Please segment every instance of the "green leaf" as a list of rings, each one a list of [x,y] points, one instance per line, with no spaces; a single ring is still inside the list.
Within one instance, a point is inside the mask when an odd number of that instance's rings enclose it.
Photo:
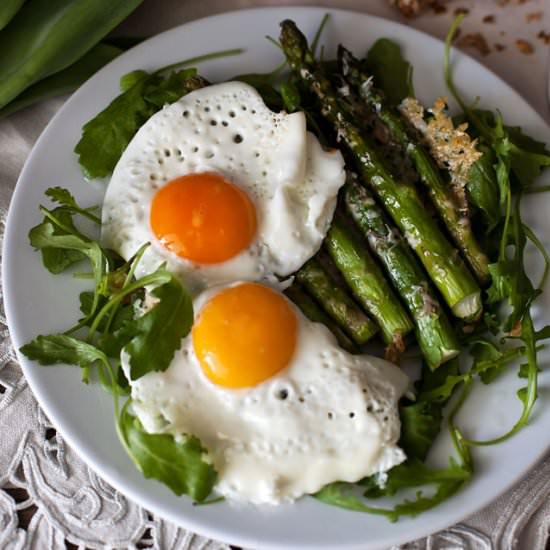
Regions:
[[[43,223],[32,228],[29,233],[30,244],[41,251],[43,264],[51,273],[56,274],[63,272],[71,266],[85,259],[86,255],[81,250],[62,248],[55,246],[38,246],[44,244],[40,236],[50,232],[57,236],[72,234],[77,231],[73,224],[71,212],[64,208],[57,208],[50,213],[66,227],[71,231],[67,231],[59,226],[51,224],[46,217]]]
[[[369,498],[378,498],[384,496],[392,496],[402,489],[440,483],[459,481],[466,481],[470,476],[470,472],[465,468],[460,466],[451,460],[450,466],[445,469],[436,469],[426,466],[422,461],[417,458],[411,458],[389,470],[383,484],[373,476],[369,477],[367,482],[362,482],[362,485],[366,485],[365,496]]]
[[[99,225],[101,224],[101,219],[91,212],[99,210],[98,206],[85,209],[79,206],[71,193],[67,189],[60,187],[54,187],[46,190],[45,195],[53,201],[65,207],[67,212],[71,214],[79,214],[89,219]],[[76,230],[73,225],[73,234]]]
[[[163,67],[146,77],[140,72],[135,71],[123,81],[125,91],[114,99],[106,108],[84,125],[81,139],[75,147],[75,152],[78,156],[81,167],[86,177],[91,179],[105,177],[110,174],[130,141],[137,131],[150,117],[167,103],[172,103],[199,86],[198,79],[192,78],[196,73],[195,68],[173,72],[178,68],[209,60],[240,54],[244,50],[238,49],[231,49],[195,57]],[[201,86],[206,82],[202,79]]]
[[[101,68],[122,53],[122,49],[103,43],[99,43],[77,61],[65,69],[58,72],[31,85],[0,110],[0,119],[38,102],[74,91]]]
[[[60,215],[59,209],[50,211],[42,207],[41,210],[48,220],[31,229],[29,233],[30,242],[33,247],[40,250],[57,250],[58,252],[47,255],[44,261],[47,268],[53,272],[61,272],[71,263],[71,255],[88,257],[92,266],[95,286],[95,297],[93,311],[96,309],[104,275],[108,266],[108,261],[100,245],[83,235],[75,229],[71,219],[71,224],[66,223],[65,214]],[[56,254],[58,263],[53,264],[53,258]]]
[[[206,458],[206,451],[196,437],[185,437],[183,441],[177,441],[174,436],[167,434],[150,434],[145,431],[137,418],[130,414],[126,405],[120,415],[119,429],[130,456],[146,478],[154,478],[167,486],[177,495],[188,494],[198,502],[202,501],[209,495],[216,480],[216,473],[213,467]]]
[[[287,63],[285,59],[281,64],[272,71],[267,73],[250,73],[238,75],[230,79],[243,82],[255,88],[256,90],[261,96],[265,104],[271,109],[277,111],[283,108],[284,106],[282,98],[279,92],[275,89],[274,84],[284,69]]]
[[[455,380],[459,373],[459,367],[457,358],[445,363],[435,370],[430,369],[427,365],[423,365],[421,377],[418,383],[419,392],[416,401],[400,403],[401,435],[399,444],[405,452],[408,458],[417,458],[421,460],[425,459],[440,429],[443,416],[442,412],[444,406],[451,396],[456,384]]]
[[[82,367],[88,367],[96,361],[107,362],[107,358],[103,352],[94,346],[70,336],[59,334],[44,336],[39,336],[29,343],[20,348],[20,352],[30,359],[38,362],[42,365],[66,364],[75,365]]]
[[[123,75],[120,79],[120,89],[122,93],[127,91],[139,82],[149,77],[151,75],[147,71],[141,70],[135,70]]]
[[[19,10],[23,4],[25,0],[3,0],[0,6],[0,30],[4,28],[11,20]]]
[[[537,341],[550,338],[550,325],[546,325],[546,326],[539,330],[535,332],[535,340]]]
[[[157,82],[152,78],[147,84],[144,91],[144,98],[148,104],[154,108],[154,112],[158,111],[165,105],[175,102],[188,92],[186,88],[187,82],[193,77],[197,75],[197,70],[193,68],[173,72],[166,77]]]
[[[427,454],[440,430],[442,418],[442,405],[435,402],[420,401],[400,407],[401,429],[400,445],[408,457],[414,457],[424,460]]]
[[[520,213],[520,196],[515,199],[513,207],[509,209],[502,234],[499,258],[497,262],[489,265],[489,269],[492,279],[492,284],[487,293],[489,303],[494,304],[506,299],[512,309],[504,325],[504,331],[509,332],[520,322],[529,309],[533,301],[540,293],[540,289],[535,289],[525,271],[524,260],[524,252],[527,239]],[[511,245],[513,252],[512,258],[508,258],[508,249]]]
[[[51,221],[47,221],[31,229],[29,236],[30,242],[33,247],[40,250],[47,248],[76,251],[83,255],[88,257],[92,264],[94,270],[96,283],[99,283],[104,272],[105,259],[101,248],[97,242],[89,240],[77,232],[61,234],[57,233],[55,229],[63,229],[58,225],[54,225]],[[62,217],[57,216],[55,210],[49,213],[58,221],[63,222]]]
[[[0,32],[0,51],[6,53],[0,57],[0,107],[5,106],[29,86],[70,66],[85,54],[139,5],[142,0],[81,0],[77,2],[70,0],[28,0],[19,10],[8,25]]]
[[[119,306],[116,310],[112,319],[110,320],[106,317],[102,318],[101,322],[97,325],[97,331],[102,331],[108,327],[108,332],[102,335],[98,346],[110,357],[115,358],[119,358],[122,345],[115,347],[115,343],[119,341],[115,337],[116,332],[125,324],[134,319],[134,309],[133,302],[129,301],[129,303]],[[81,320],[86,326],[90,326],[94,320],[93,312],[95,292],[87,291],[79,294],[80,305],[80,309],[85,317]],[[107,298],[100,295],[97,306],[98,311],[107,303]]]
[[[528,188],[541,173],[546,168],[550,166],[550,153],[543,142],[540,142],[523,133],[522,129],[518,127],[506,127],[507,137],[511,144],[510,154],[512,170],[524,189]]]
[[[521,339],[525,345],[523,351],[527,359],[527,364],[521,367],[518,373],[519,377],[527,377],[527,386],[520,389],[517,393],[518,397],[523,405],[521,416],[509,431],[498,437],[488,440],[476,441],[478,440],[466,440],[468,445],[487,446],[498,444],[511,438],[527,424],[538,396],[538,374],[539,370],[537,362],[537,350],[536,343],[537,337],[533,327],[530,311],[527,311],[523,317],[521,324]]]
[[[86,177],[91,178],[105,177],[111,172],[130,141],[141,126],[166,103],[175,101],[191,90],[185,85],[191,81],[191,76],[195,74],[194,70],[184,70],[172,74],[165,78],[156,73],[137,81],[133,86],[113,100],[109,106],[84,125],[82,136],[75,148],[79,161]]]
[[[290,81],[281,84],[280,89],[280,93],[283,101],[284,107],[288,113],[293,113],[301,108],[301,98],[300,93],[297,87]]]
[[[354,490],[355,488],[352,483],[336,482],[327,485],[313,495],[316,499],[330,505],[350,510],[387,516],[392,521],[398,519],[395,515],[392,510],[386,510],[369,506],[363,502]]]
[[[45,195],[49,197],[52,201],[56,202],[61,205],[68,206],[72,208],[79,209],[79,207],[76,202],[72,194],[67,189],[60,187],[54,187],[46,190]]]
[[[481,372],[480,377],[484,384],[489,384],[502,373],[509,364],[505,362],[496,363],[503,357],[503,350],[486,338],[479,338],[473,345],[470,350],[470,353],[474,361],[473,365],[474,371],[481,362],[487,361],[491,361],[495,363],[495,367]]]
[[[84,125],[82,136],[75,149],[80,164],[86,177],[91,178],[105,177],[111,172],[128,144],[137,131],[142,125],[155,111],[145,100],[143,96],[147,80],[141,80],[130,89],[113,100],[106,109]]]
[[[384,93],[389,104],[396,105],[400,103],[405,97],[414,97],[414,91],[412,83],[412,66],[402,56],[400,46],[395,42],[387,38],[383,38],[376,41],[367,53],[366,64],[368,70],[373,77],[376,87],[380,88]]]
[[[486,225],[490,232],[498,223],[501,216],[499,195],[499,186],[494,167],[496,163],[495,155],[491,148],[484,144],[478,144],[477,149],[484,154],[472,166],[469,173],[467,185],[468,197],[471,203],[481,210]]]
[[[120,338],[128,338],[128,342],[125,348],[130,357],[130,376],[133,381],[151,371],[164,371],[170,364],[175,352],[181,346],[181,340],[190,330],[193,320],[192,300],[184,287],[171,275],[169,281],[153,290],[151,295],[159,301],[153,308],[142,316],[125,324],[120,332]]]
[[[407,499],[397,504],[392,508],[381,508],[371,506],[354,493],[354,484],[340,482],[331,484],[326,486],[314,495],[317,499],[329,504],[351,510],[386,516],[391,522],[396,521],[402,516],[409,516],[413,517],[436,506],[456,493],[471,477],[472,473],[467,465],[458,463],[451,458],[448,469],[432,469],[427,467],[418,460],[412,460],[397,466],[389,471],[385,484],[381,486],[376,479],[369,479],[365,496],[372,498],[389,495],[394,495],[399,489],[428,485],[436,485],[436,492],[430,496],[425,496],[422,491],[417,491],[415,499]]]

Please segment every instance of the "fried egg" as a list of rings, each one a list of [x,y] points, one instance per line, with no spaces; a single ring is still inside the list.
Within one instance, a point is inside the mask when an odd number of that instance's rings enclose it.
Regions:
[[[207,449],[219,476],[215,490],[232,501],[257,504],[276,504],[314,493],[327,484],[336,481],[354,482],[368,475],[386,471],[404,460],[405,455],[397,445],[400,429],[397,401],[407,388],[408,378],[399,368],[383,360],[365,355],[352,355],[339,348],[333,335],[323,325],[310,322],[286,297],[270,287],[252,282],[240,282],[210,289],[196,297],[194,323],[191,333],[184,338],[168,369],[163,372],[152,372],[130,383],[134,410],[148,433],[171,433],[178,438],[187,433],[198,437]],[[123,351],[122,362],[125,372],[129,371],[129,358]]]
[[[230,82],[199,89],[161,110],[146,122],[131,141],[116,166],[106,192],[102,213],[102,239],[104,245],[115,250],[128,260],[146,241],[151,243],[140,263],[137,274],[142,275],[153,271],[162,263],[193,291],[217,284],[238,280],[259,280],[277,275],[286,276],[298,269],[320,246],[334,212],[337,192],[344,182],[344,163],[340,151],[325,151],[314,136],[306,130],[305,115],[300,112],[290,114],[272,112],[253,88],[241,82]]]

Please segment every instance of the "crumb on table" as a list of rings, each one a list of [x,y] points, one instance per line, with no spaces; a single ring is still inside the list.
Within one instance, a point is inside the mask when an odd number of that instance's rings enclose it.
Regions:
[[[484,36],[480,33],[471,33],[465,35],[456,42],[459,47],[470,47],[476,49],[480,54],[485,56],[489,54],[491,50]]]
[[[516,46],[519,51],[524,54],[528,55],[533,53],[534,51],[534,46],[528,41],[523,39],[519,39],[517,40],[516,41]]]

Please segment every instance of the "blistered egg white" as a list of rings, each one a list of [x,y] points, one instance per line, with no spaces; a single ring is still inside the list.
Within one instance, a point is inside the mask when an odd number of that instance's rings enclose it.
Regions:
[[[407,388],[408,379],[399,368],[381,359],[364,355],[352,355],[339,348],[332,334],[323,325],[310,322],[292,305],[298,319],[297,347],[290,365],[273,377],[254,387],[236,390],[225,389],[214,384],[205,376],[194,353],[191,336],[186,336],[167,371],[150,373],[131,383],[134,410],[147,431],[154,433],[191,434],[197,436],[208,450],[218,473],[217,492],[233,501],[260,504],[276,504],[292,500],[317,491],[327,484],[336,481],[354,482],[368,475],[384,472],[404,460],[405,455],[397,445],[400,429],[397,401]],[[217,292],[219,288],[200,294],[195,302],[195,314]],[[123,369],[128,370],[128,357],[122,354]]]
[[[334,212],[338,188],[344,183],[344,164],[340,151],[324,151],[314,136],[306,130],[304,113],[274,113],[266,107],[258,93],[249,85],[239,82],[228,82],[194,91],[154,115],[141,127],[124,152],[115,168],[105,196],[102,214],[102,242],[128,259],[146,242],[152,243],[145,253],[137,271],[139,276],[152,271],[162,263],[193,290],[233,280],[258,280],[275,275],[285,276],[293,272],[318,250]],[[257,227],[256,237],[248,248],[226,262],[206,265],[195,264],[168,251],[154,236],[149,225],[150,204],[157,190],[176,177],[197,172],[216,172],[246,191],[256,207]]]

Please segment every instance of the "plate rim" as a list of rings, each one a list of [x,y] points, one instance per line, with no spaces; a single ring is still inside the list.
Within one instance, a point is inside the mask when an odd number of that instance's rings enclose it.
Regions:
[[[103,67],[75,91],[64,103],[48,123],[34,144],[19,175],[10,200],[2,246],[2,288],[6,319],[12,342],[13,313],[16,307],[7,291],[11,284],[11,275],[5,259],[11,255],[12,230],[18,196],[21,189],[20,183],[25,179],[37,148],[48,136],[51,127],[64,112],[68,105],[78,101],[83,89],[92,81],[101,79],[119,59],[138,50],[147,48],[151,42],[163,39],[166,35],[181,33],[186,26],[214,21],[241,14],[250,15],[256,12],[268,12],[293,17],[293,12],[304,11],[317,15],[326,13],[358,15],[367,19],[372,23],[381,22],[385,25],[396,26],[409,35],[422,35],[440,48],[444,48],[444,41],[424,31],[413,28],[400,22],[356,10],[304,5],[288,6],[267,6],[230,10],[188,21],[151,37],[123,53]],[[80,458],[101,478],[140,506],[185,529],[230,544],[268,549],[282,548],[280,544],[262,541],[250,535],[243,536],[220,529],[202,520],[198,522],[188,515],[177,516],[161,506],[156,508],[154,504],[141,496],[132,486],[119,481],[109,470],[104,468],[76,443],[76,438],[50,406],[47,399],[42,399],[39,385],[32,375],[32,362],[22,355],[15,345],[15,353],[26,380],[35,398],[54,426]],[[528,471],[545,456],[550,448],[550,442],[530,461],[525,463],[521,476],[506,482],[487,498],[483,499],[473,508],[457,513],[452,524],[448,520],[434,521],[422,528],[411,525],[411,538],[395,537],[372,542],[368,540],[338,546],[347,549],[381,548],[394,544],[400,544],[426,536],[456,524],[490,504],[525,477]],[[453,46],[451,52],[454,62],[466,58],[498,80],[500,85],[512,91],[535,116],[546,130],[550,131],[549,125],[540,114],[515,88],[492,70],[470,55]],[[301,542],[294,545],[285,544],[284,548],[320,548],[319,543]]]

